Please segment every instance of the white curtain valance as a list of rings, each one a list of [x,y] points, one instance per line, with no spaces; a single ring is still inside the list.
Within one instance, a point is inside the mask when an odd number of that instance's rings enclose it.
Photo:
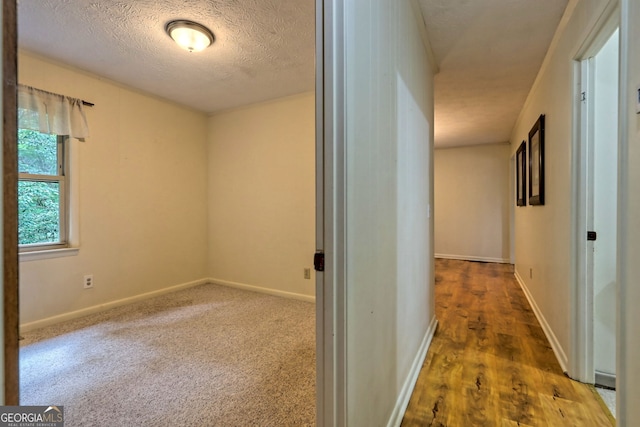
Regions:
[[[61,135],[68,135],[74,138],[83,139],[89,136],[89,131],[82,100],[69,97],[49,92],[23,85],[18,85],[18,124],[20,128],[35,130],[43,133]]]

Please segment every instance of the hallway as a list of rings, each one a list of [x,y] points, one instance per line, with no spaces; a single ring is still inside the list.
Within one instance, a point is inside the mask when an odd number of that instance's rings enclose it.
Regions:
[[[402,423],[403,426],[446,426],[451,427],[486,426],[612,426],[592,387],[571,380],[564,375],[544,334],[525,296],[515,279],[512,265],[436,259],[436,313],[439,325],[414,390]]]

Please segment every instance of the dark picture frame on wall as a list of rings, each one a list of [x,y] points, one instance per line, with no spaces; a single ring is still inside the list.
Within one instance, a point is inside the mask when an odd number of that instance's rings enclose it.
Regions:
[[[545,201],[545,169],[544,164],[545,156],[545,152],[544,148],[545,144],[545,115],[543,114],[538,119],[529,132],[529,179],[528,184],[529,194],[529,205],[544,205]]]
[[[516,202],[517,206],[526,206],[526,164],[527,160],[526,153],[526,142],[522,140],[522,142],[516,153]]]

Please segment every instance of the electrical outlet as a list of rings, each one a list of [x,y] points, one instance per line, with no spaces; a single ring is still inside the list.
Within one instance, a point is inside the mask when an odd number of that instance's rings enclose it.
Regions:
[[[84,289],[90,289],[94,287],[93,275],[86,275],[85,274],[83,284],[84,282]]]
[[[311,277],[311,269],[309,268],[304,268],[304,279],[310,279]]]

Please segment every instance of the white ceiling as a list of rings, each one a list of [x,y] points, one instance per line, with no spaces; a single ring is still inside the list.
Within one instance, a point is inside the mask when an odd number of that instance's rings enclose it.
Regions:
[[[567,0],[419,0],[425,21],[429,38],[440,70],[435,79],[435,143],[440,147],[507,142],[530,89],[538,72],[567,4]]]
[[[275,98],[314,90],[315,0],[18,0],[19,47],[23,49],[66,63],[149,93],[210,113]],[[419,0],[429,36],[440,70],[435,80],[435,119],[436,147],[506,142],[541,64],[568,0]],[[175,19],[190,19],[209,27],[217,37],[215,43],[203,52],[189,53],[179,48],[164,31],[165,23]]]
[[[18,0],[18,37],[19,47],[205,112],[212,112],[284,96],[313,90],[315,81],[315,0]],[[202,52],[190,53],[178,47],[164,31],[165,23],[176,19],[190,19],[211,28],[216,38],[214,44]]]

